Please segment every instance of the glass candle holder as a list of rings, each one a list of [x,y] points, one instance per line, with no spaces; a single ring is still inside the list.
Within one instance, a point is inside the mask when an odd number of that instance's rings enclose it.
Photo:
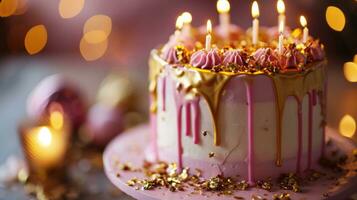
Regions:
[[[26,121],[22,123],[19,127],[19,134],[20,142],[22,145],[24,156],[28,165],[30,174],[31,176],[31,173],[46,174],[52,170],[63,169],[66,157],[66,155],[70,145],[70,130],[68,125],[66,125],[63,114],[57,110],[52,112],[46,118],[48,119],[41,122]]]

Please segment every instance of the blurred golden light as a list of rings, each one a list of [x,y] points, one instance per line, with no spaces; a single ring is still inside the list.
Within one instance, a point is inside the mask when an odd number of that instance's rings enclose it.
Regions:
[[[356,123],[353,117],[349,115],[345,115],[341,120],[339,126],[339,130],[342,135],[346,137],[350,137],[351,138],[355,134],[356,128]]]
[[[305,17],[301,15],[300,18],[300,23],[302,27],[306,27],[307,25],[307,21]]]
[[[103,41],[99,43],[90,43],[83,37],[80,42],[80,50],[81,54],[85,60],[89,61],[93,61],[98,59],[102,57],[105,53],[107,49],[108,45],[108,39],[106,39]]]
[[[188,24],[192,22],[192,16],[189,12],[185,12],[181,14],[184,24]]]
[[[252,5],[251,12],[253,18],[258,18],[260,14],[259,9],[259,7],[257,1],[254,1]]]
[[[357,53],[354,57],[353,62],[357,64]]]
[[[84,36],[83,36],[85,40],[89,43],[94,44],[102,42],[107,39],[107,35],[104,31],[100,30],[92,30],[94,31],[90,31],[84,34]]]
[[[27,1],[29,0],[17,0],[17,6],[16,11],[12,14],[15,15],[21,15],[25,13],[27,11],[28,7]]]
[[[285,5],[283,0],[278,0],[277,3],[277,10],[279,14],[284,14],[285,12]]]
[[[349,62],[345,63],[343,68],[344,72],[344,75],[347,80],[351,82],[357,82],[357,63],[353,62]]]
[[[16,10],[18,5],[18,0],[3,0],[1,1],[0,2],[0,16],[3,17],[7,17],[15,13]]]
[[[41,127],[37,135],[37,138],[39,142],[39,144],[45,147],[47,147],[51,144],[52,140],[52,134],[49,128],[45,127]]]
[[[336,31],[341,31],[344,29],[346,21],[345,16],[343,12],[343,11],[338,8],[334,6],[329,6],[326,11],[326,20],[328,24],[330,27],[331,28]]]
[[[208,20],[207,23],[207,27],[206,25],[207,31],[207,33],[210,34],[212,33],[212,25],[211,20]]]
[[[83,30],[84,39],[85,39],[87,43],[95,44],[96,43],[100,43],[107,39],[111,32],[112,28],[112,22],[111,18],[105,15],[95,15],[88,19],[85,23]]]
[[[47,31],[44,25],[37,25],[33,27],[26,33],[24,44],[25,44],[26,51],[31,55],[35,54],[41,51],[45,46],[47,42]]]
[[[81,12],[84,6],[85,2],[85,0],[60,0],[59,5],[59,12],[61,17],[66,19],[69,18],[75,17],[77,15]]]
[[[60,130],[63,126],[64,121],[63,116],[63,114],[59,111],[54,111],[50,113],[50,123],[53,128],[57,130]]]
[[[217,3],[217,5],[216,6],[219,13],[228,13],[230,10],[230,4],[228,0],[218,0]]]

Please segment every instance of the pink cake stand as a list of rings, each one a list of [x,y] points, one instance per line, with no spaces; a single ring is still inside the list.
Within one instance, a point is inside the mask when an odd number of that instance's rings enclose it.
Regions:
[[[215,193],[207,192],[201,195],[195,194],[191,194],[192,190],[186,189],[188,190],[177,192],[171,192],[166,189],[144,190],[137,190],[134,188],[127,185],[126,182],[134,177],[140,178],[144,178],[144,174],[137,172],[122,172],[118,167],[118,162],[124,163],[129,162],[133,164],[133,166],[142,166],[145,155],[144,151],[149,141],[149,125],[141,125],[120,135],[111,142],[107,147],[104,153],[103,157],[105,173],[112,183],[121,190],[134,198],[144,200],[157,200],[161,199],[170,200],[179,200],[186,199],[191,200],[214,199],[218,200],[235,199],[232,197],[237,196],[247,199],[252,199],[252,195],[258,195],[267,199],[271,199],[273,194],[278,194],[287,191],[292,199],[348,199],[348,197],[357,192],[357,176],[352,176],[344,179],[343,183],[336,186],[334,180],[329,180],[325,177],[311,183],[303,188],[305,192],[300,193],[296,193],[289,191],[277,190],[270,192],[262,189],[252,188],[246,191],[238,191],[232,196],[218,196]],[[357,146],[350,140],[341,136],[333,130],[329,128],[327,128],[326,134],[333,142],[331,146],[327,146],[328,150],[336,149],[336,147],[349,154]],[[328,198],[322,195],[328,191]]]

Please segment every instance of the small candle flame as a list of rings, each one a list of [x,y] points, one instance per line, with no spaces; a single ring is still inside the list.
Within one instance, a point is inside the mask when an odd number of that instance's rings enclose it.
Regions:
[[[176,21],[176,28],[177,30],[181,30],[183,26],[184,23],[183,18],[182,16],[179,16]]]
[[[257,1],[254,1],[252,5],[251,12],[253,18],[258,18],[260,14],[259,11],[259,7]]]
[[[212,25],[211,20],[208,20],[207,23],[207,34],[211,34],[212,32]]]
[[[304,16],[300,16],[300,22],[303,27],[306,27],[307,25],[307,21],[305,17]]]
[[[38,133],[37,137],[40,145],[45,146],[43,147],[48,147],[52,142],[52,134],[49,128],[47,127],[41,127]]]
[[[228,13],[230,10],[230,4],[228,0],[218,0],[217,3],[217,9],[219,13]]]
[[[284,14],[285,12],[285,5],[283,0],[278,0],[277,3],[277,10],[279,14]]]
[[[192,15],[188,12],[183,12],[181,16],[184,24],[190,24],[192,21]]]

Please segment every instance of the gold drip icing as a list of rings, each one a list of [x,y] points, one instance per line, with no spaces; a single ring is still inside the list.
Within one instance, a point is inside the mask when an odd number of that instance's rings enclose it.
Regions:
[[[186,65],[184,70],[181,68],[173,66],[168,66],[166,62],[159,57],[157,50],[153,50],[149,62],[150,68],[150,93],[154,96],[151,107],[152,109],[157,107],[156,87],[158,75],[162,72],[165,66],[172,76],[178,83],[177,88],[179,91],[184,93],[186,99],[193,99],[195,96],[200,95],[204,97],[210,108],[214,129],[214,145],[220,145],[220,140],[218,122],[219,105],[221,94],[225,86],[232,77],[243,75],[250,76],[264,75],[272,79],[274,87],[276,99],[277,117],[277,127],[276,140],[277,148],[276,163],[279,167],[282,163],[281,158],[281,124],[282,116],[286,99],[290,96],[295,96],[300,103],[307,93],[313,90],[320,91],[324,91],[325,71],[324,65],[327,63],[324,61],[310,64],[313,66],[307,68],[306,72],[300,72],[281,74],[269,74],[262,72],[247,73],[241,72],[236,73],[230,72],[214,72],[207,70],[196,68]],[[321,102],[323,105],[324,101]]]
[[[150,54],[152,55],[149,60],[149,92],[151,96],[150,112],[155,113],[157,112],[157,81],[159,76],[162,72],[165,65],[167,65],[167,63],[160,58],[157,53],[156,51],[154,55],[154,53]]]
[[[324,87],[325,75],[325,68],[323,67],[326,63],[326,60],[318,63],[313,63],[313,66],[308,69],[311,69],[302,73],[286,74],[280,74],[268,75],[273,80],[276,96],[277,120],[277,127],[276,142],[277,146],[276,165],[281,166],[282,164],[281,156],[282,146],[281,142],[282,134],[282,117],[286,100],[289,96],[293,96],[297,99],[298,103],[302,102],[305,95],[309,92],[313,90],[319,91],[323,91]]]
[[[220,145],[220,139],[218,123],[218,110],[220,99],[220,97],[225,85],[232,76],[219,73],[213,73],[207,70],[196,69],[192,69],[188,68],[184,70],[181,68],[172,68],[167,69],[172,72],[173,77],[179,85],[178,87],[179,91],[184,93],[186,99],[192,99],[196,96],[199,95],[203,96],[207,103],[209,107],[211,112],[211,116],[213,120],[214,140],[214,145]]]

